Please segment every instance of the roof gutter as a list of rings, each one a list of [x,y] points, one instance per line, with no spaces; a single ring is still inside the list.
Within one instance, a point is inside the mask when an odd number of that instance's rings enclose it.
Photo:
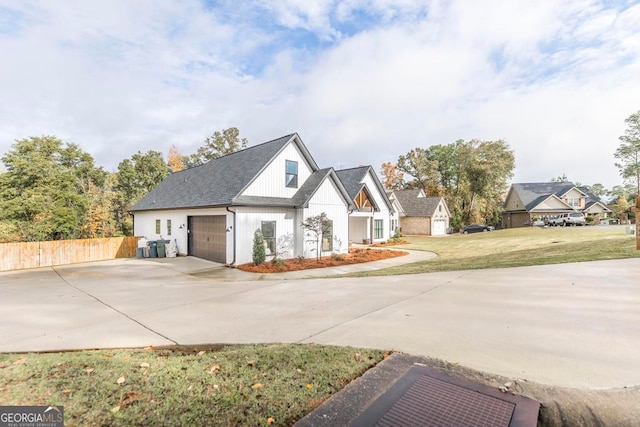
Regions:
[[[231,263],[226,265],[229,267],[235,267],[236,261],[236,249],[237,251],[236,242],[236,211],[230,210],[228,205],[226,208],[227,212],[229,212],[233,214],[233,224],[232,228],[233,238],[233,259]]]

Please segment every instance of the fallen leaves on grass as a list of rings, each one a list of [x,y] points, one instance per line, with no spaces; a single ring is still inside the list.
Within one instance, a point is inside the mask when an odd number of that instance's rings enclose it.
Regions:
[[[264,388],[264,384],[260,383],[257,383],[253,385],[250,387],[254,390],[256,390]]]
[[[118,385],[122,385],[126,380],[124,376],[122,376],[118,378],[116,382]]]
[[[207,373],[212,374],[221,370],[221,369],[220,365],[216,364],[218,365],[211,366],[207,371]]]

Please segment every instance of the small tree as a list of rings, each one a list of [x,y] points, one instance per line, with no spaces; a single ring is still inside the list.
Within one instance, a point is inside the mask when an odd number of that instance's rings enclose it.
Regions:
[[[628,126],[624,135],[619,137],[621,143],[614,155],[617,161],[615,165],[619,170],[622,177],[630,183],[634,185],[636,194],[640,195],[640,110],[627,118],[625,122]]]
[[[254,233],[253,246],[253,261],[255,265],[259,265],[263,263],[266,258],[264,240],[261,230],[257,229]]]
[[[310,217],[301,223],[302,228],[308,233],[315,237],[311,241],[315,242],[316,246],[316,257],[319,261],[322,253],[322,234],[328,231],[331,225],[331,222],[328,218],[326,213],[322,211],[322,213],[316,216]]]

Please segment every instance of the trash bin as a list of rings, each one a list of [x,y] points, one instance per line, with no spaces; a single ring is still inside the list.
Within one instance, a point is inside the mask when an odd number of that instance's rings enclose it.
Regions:
[[[157,256],[160,257],[166,257],[166,245],[164,240],[160,240],[156,242],[157,248]]]
[[[144,248],[138,247],[137,250],[137,258],[143,258],[144,256]]]
[[[158,252],[157,241],[149,241],[149,248],[150,246],[149,256],[150,258],[154,258],[158,257]]]

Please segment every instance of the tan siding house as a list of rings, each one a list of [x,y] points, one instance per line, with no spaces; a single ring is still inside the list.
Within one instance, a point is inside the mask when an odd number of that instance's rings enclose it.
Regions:
[[[546,221],[551,217],[564,213],[575,212],[582,212],[587,216],[592,215],[603,216],[612,212],[585,187],[578,187],[570,182],[549,182],[547,183],[522,183],[512,184],[504,203],[503,228],[513,228],[529,226],[536,220]]]
[[[423,235],[434,236],[443,235],[448,232],[450,220],[450,212],[444,198],[440,197],[427,197],[422,189],[416,190],[396,190],[388,192],[389,197],[395,208],[396,213],[391,216],[391,223],[397,223],[400,230],[403,234],[410,235]]]

